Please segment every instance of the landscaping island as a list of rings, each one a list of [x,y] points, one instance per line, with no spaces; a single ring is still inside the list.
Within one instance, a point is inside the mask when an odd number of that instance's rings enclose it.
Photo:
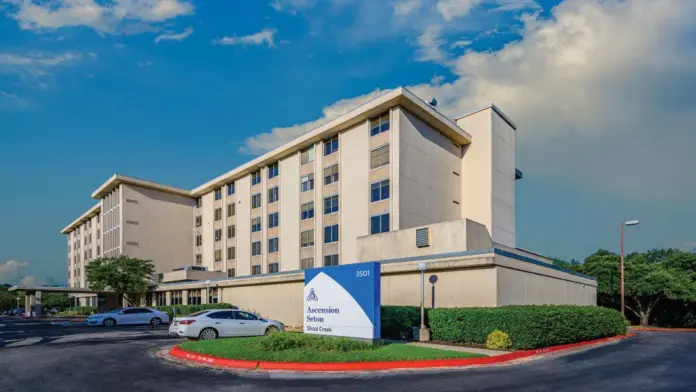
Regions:
[[[338,363],[343,362],[396,361],[413,360],[455,359],[484,357],[484,355],[463,352],[443,350],[412,346],[403,343],[377,344],[373,345],[368,343],[340,338],[331,338],[295,333],[279,333],[261,337],[220,339],[209,341],[191,341],[182,343],[179,347],[184,350],[221,358],[240,360],[284,362],[308,362],[315,363],[334,362]]]

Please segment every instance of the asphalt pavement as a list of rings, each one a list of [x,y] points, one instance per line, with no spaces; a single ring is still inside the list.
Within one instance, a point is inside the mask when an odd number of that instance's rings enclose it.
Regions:
[[[549,357],[512,365],[433,372],[385,373],[366,375],[350,378],[320,378],[288,377],[284,374],[253,374],[241,375],[225,371],[199,368],[167,362],[155,356],[155,351],[180,341],[169,337],[165,328],[154,331],[146,327],[117,327],[109,330],[99,327],[53,325],[49,322],[0,318],[0,391],[16,392],[100,391],[104,392],[143,391],[360,391],[542,391],[696,391],[696,333],[643,332],[617,343],[570,354]]]

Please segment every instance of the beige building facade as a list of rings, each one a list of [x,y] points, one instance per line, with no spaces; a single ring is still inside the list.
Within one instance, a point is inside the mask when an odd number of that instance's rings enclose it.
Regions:
[[[438,275],[435,306],[497,306],[510,303],[594,303],[596,281],[559,270],[546,259],[516,248],[515,229],[515,181],[522,176],[515,166],[516,126],[494,104],[452,121],[405,89],[397,88],[253,160],[189,191],[116,174],[91,195],[100,202],[62,231],[68,238],[68,282],[84,285],[84,265],[99,254],[76,254],[75,239],[87,237],[106,256],[127,255],[152,260],[163,279],[142,301],[149,304],[225,301],[295,325],[301,316],[302,269],[369,261],[383,261],[383,303],[411,303],[418,290],[411,282],[419,272],[411,270],[416,259],[427,260]],[[427,233],[429,244],[415,243]]]

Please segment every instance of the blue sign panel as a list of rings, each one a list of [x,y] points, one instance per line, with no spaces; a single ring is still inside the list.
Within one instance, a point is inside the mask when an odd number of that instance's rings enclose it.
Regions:
[[[370,262],[311,269],[305,271],[304,304],[304,333],[314,334],[372,339],[380,339],[380,290],[381,286],[380,271],[380,263]]]

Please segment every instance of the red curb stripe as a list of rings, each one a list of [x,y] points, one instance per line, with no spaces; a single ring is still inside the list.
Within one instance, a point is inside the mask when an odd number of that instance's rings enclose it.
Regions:
[[[630,330],[633,331],[646,331],[651,332],[649,331],[658,332],[696,332],[696,329],[690,328],[672,328],[650,327],[631,327]]]
[[[258,366],[258,361],[235,360],[222,358],[196,353],[181,349],[177,346],[175,346],[170,350],[169,354],[177,358],[187,361],[200,363],[228,368],[241,369],[254,369]]]
[[[217,366],[240,369],[248,369],[257,368],[263,370],[308,371],[366,371],[455,367],[500,364],[520,359],[542,355],[554,352],[564,351],[605,342],[624,339],[635,335],[629,332],[628,334],[605,338],[538,349],[512,352],[498,356],[454,359],[416,360],[393,361],[363,362],[323,363],[254,361],[231,360],[199,354],[181,349],[177,346],[171,349],[170,354],[181,359]]]

